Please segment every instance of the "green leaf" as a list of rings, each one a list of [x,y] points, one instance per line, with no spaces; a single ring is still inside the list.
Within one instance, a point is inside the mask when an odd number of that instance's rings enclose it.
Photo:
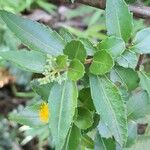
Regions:
[[[101,136],[102,137],[108,139],[108,138],[112,138],[113,134],[112,136],[112,133],[106,125],[105,122],[104,122],[101,120],[98,125],[97,127],[99,132]]]
[[[72,40],[71,42],[67,43],[67,44],[64,49],[64,54],[68,55],[69,60],[70,59],[74,59],[74,58],[78,59],[82,62],[84,62],[86,58],[86,51],[84,47],[84,46],[80,41]]]
[[[81,130],[73,124],[73,125],[70,130],[67,138],[66,143],[63,149],[64,150],[78,150],[79,149],[79,145],[81,140]]]
[[[71,124],[73,121],[73,117],[75,113],[75,109],[77,106],[77,98],[78,94],[77,92],[77,88],[74,82],[67,80],[68,81],[64,81],[61,85],[57,83],[53,86],[50,92],[49,101],[48,99],[49,104],[49,108],[51,116],[50,119],[50,127],[53,139],[55,144],[56,150],[58,150],[62,149],[65,143],[66,138],[68,134]]]
[[[24,137],[25,137],[21,142],[20,144],[23,145],[25,145],[33,139],[37,137],[38,137],[39,141],[45,141],[50,135],[49,126],[48,125],[44,125],[44,126],[33,128],[28,128],[27,126],[27,128],[24,126],[21,127],[23,128],[21,131],[21,134],[23,132]],[[24,131],[22,131],[22,130],[26,130]],[[32,138],[29,138],[30,137]]]
[[[126,86],[119,84],[116,83],[117,87],[118,87],[122,97],[124,101],[125,102],[129,100],[130,93],[127,89]]]
[[[110,36],[112,37],[109,37],[99,43],[98,44],[97,46],[99,50],[105,50],[114,58],[116,58],[122,54],[125,49],[125,45],[124,41],[120,38],[114,36]]]
[[[126,50],[121,56],[116,59],[118,60],[116,60],[119,65],[125,68],[130,68],[135,69],[137,65],[138,61],[138,57],[137,57],[136,53],[130,50]]]
[[[144,132],[144,135],[149,136],[150,134],[150,115],[148,115],[143,118],[138,120],[139,125],[141,120],[142,122],[143,120],[142,124],[144,124],[146,128]],[[145,122],[146,122],[146,123],[145,124]]]
[[[111,56],[104,50],[100,51],[99,51],[94,54],[93,61],[90,67],[90,72],[96,75],[103,75],[111,70],[114,65],[114,62]]]
[[[118,82],[122,84],[122,86],[124,86],[129,90],[127,91],[131,91],[138,87],[139,83],[139,78],[137,72],[132,69],[128,68],[124,68],[119,66],[117,67],[116,67],[111,71],[111,75],[109,76],[111,76],[111,80],[116,83]]]
[[[133,22],[132,23],[133,19],[132,14],[131,14],[127,5],[124,1],[125,0],[107,0],[106,3],[106,24],[107,30],[109,35],[112,35],[123,38],[125,40],[123,41],[128,41],[130,37],[132,32]]]
[[[30,141],[35,138],[38,137],[39,141],[43,141],[47,139],[50,135],[49,129],[48,125],[45,125],[43,126],[31,128],[27,127],[27,128],[24,126],[22,126],[24,131],[21,131],[21,133],[24,132],[23,134],[25,138],[24,137],[23,141],[21,141],[21,145],[25,145]],[[30,135],[31,138],[29,138]]]
[[[128,118],[134,120],[136,120],[140,118],[145,117],[145,115],[150,114],[150,104],[148,94],[147,95],[146,91],[140,91],[138,92],[134,92],[130,97],[128,103],[127,101],[127,106]]]
[[[32,72],[38,73],[42,73],[44,71],[44,67],[46,63],[46,55],[44,55],[44,54],[40,52],[34,51],[20,50],[22,51],[6,51],[0,52],[0,56],[9,61],[14,63],[20,67],[22,69]]]
[[[92,138],[85,134],[85,135],[82,136],[81,144],[82,146],[87,148],[90,149],[94,149],[94,140],[93,142]]]
[[[87,55],[92,56],[93,56],[94,52],[98,51],[97,50],[96,46],[95,48],[93,44],[94,43],[91,43],[89,39],[83,38],[79,38],[80,42],[81,41],[85,48],[86,49]]]
[[[92,111],[95,109],[94,106],[93,101],[91,97],[90,88],[82,88],[84,89],[80,90],[78,99],[79,99],[82,104],[79,105],[82,106]]]
[[[36,4],[40,5],[38,6],[40,7],[51,14],[52,14],[56,13],[56,9],[57,7],[51,3],[45,1],[37,0],[36,3]]]
[[[149,96],[150,99],[150,75],[149,77],[146,73],[142,72],[139,72],[140,84],[143,89],[146,90]]]
[[[21,111],[15,111],[9,114],[9,119],[23,125],[26,125],[32,127],[37,127],[45,125],[45,124],[40,121],[39,116],[39,112],[40,104],[39,103],[29,106],[26,107],[26,108]]]
[[[66,28],[61,28],[60,30],[60,34],[64,39],[66,43],[71,41],[75,38],[74,37]]]
[[[93,123],[91,127],[86,130],[85,129],[85,133],[91,132],[96,129],[98,125],[100,120],[100,117],[95,111],[91,113],[93,113]]]
[[[78,107],[78,112],[77,117],[75,121],[75,125],[80,129],[83,129],[84,130],[92,126],[93,122],[93,114],[87,109],[82,107]]]
[[[149,150],[150,140],[149,141],[150,137],[150,136],[139,136],[137,140],[136,141],[136,142],[133,146],[128,148],[124,148],[123,150]]]
[[[95,107],[97,112],[101,117],[101,121],[106,125],[109,130],[114,136],[114,137],[119,144],[123,146],[126,142],[127,138],[127,119],[125,107],[124,103],[117,87],[106,77],[102,77],[91,75],[90,78],[91,93]]]
[[[68,76],[71,80],[75,81],[78,80],[83,77],[85,72],[84,67],[84,66],[79,60],[75,59],[73,60],[72,60],[69,66],[68,72]]]
[[[34,91],[39,95],[40,95],[43,101],[48,101],[49,94],[51,89],[53,85],[53,83],[43,84],[41,85],[37,80],[33,80],[31,83],[31,86]]]
[[[59,55],[63,53],[64,43],[63,39],[54,31],[53,31],[49,28],[36,22],[20,17],[2,10],[0,10],[0,16],[7,25],[8,27],[20,40],[32,50],[36,50],[40,51],[45,52],[52,55]]]
[[[115,150],[116,145],[115,144],[114,140],[112,139],[108,139],[102,138],[98,132],[97,132],[95,140],[94,150]]]
[[[133,41],[134,47],[133,45],[132,50],[138,53],[142,54],[146,54],[150,53],[150,41],[149,43],[150,39],[150,28],[145,28],[147,29],[144,29],[138,32]]]
[[[136,140],[138,135],[137,134],[137,125],[138,127],[137,123],[132,120],[131,119],[128,123],[128,137],[126,145],[126,147],[129,147],[134,144]]]
[[[67,63],[68,57],[65,55],[60,55],[56,58],[56,62],[59,68],[59,69],[63,69],[67,67]]]

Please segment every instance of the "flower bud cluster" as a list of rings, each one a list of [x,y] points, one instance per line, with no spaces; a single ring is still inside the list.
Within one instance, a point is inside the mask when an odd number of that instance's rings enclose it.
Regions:
[[[64,70],[60,69],[59,68],[56,62],[56,57],[53,57],[49,55],[47,55],[47,60],[46,60],[47,62],[44,68],[44,72],[43,73],[44,77],[37,80],[41,83],[39,84],[46,84],[51,82],[55,82],[54,81],[59,83],[60,84],[65,80],[67,79],[67,72],[66,72],[64,68]]]

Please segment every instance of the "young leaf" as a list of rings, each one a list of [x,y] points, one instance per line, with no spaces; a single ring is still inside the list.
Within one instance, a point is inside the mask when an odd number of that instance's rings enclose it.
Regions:
[[[77,59],[75,59],[71,61],[68,71],[68,76],[71,80],[75,81],[78,80],[84,76],[85,70],[84,69],[84,65]]]
[[[97,48],[100,50],[105,50],[114,58],[116,58],[122,54],[125,49],[125,45],[124,41],[120,38],[113,36],[111,36],[104,40],[99,43],[98,42]]]
[[[68,136],[66,140],[66,143],[63,149],[64,150],[78,150],[79,149],[79,145],[81,140],[81,130],[73,124],[73,125],[70,130]]]
[[[95,48],[93,44],[94,43],[91,43],[89,39],[83,38],[79,38],[80,42],[81,41],[85,48],[86,49],[87,55],[92,56],[93,56],[94,52],[98,51],[97,50],[96,46]]]
[[[114,65],[114,62],[111,56],[104,50],[100,51],[99,51],[94,54],[93,61],[90,67],[90,72],[96,75],[103,75],[111,70]]]
[[[148,94],[147,95],[146,91],[139,91],[138,94],[136,91],[136,93],[134,92],[129,99],[129,102],[128,100],[127,104],[128,118],[134,120],[136,120],[140,118],[145,117],[145,115],[150,114],[150,106]]]
[[[36,50],[45,52],[52,55],[59,55],[63,53],[64,43],[63,39],[54,31],[53,31],[49,28],[36,22],[20,17],[8,12],[1,10],[0,11],[0,16],[7,25],[8,27],[20,40],[32,50]]]
[[[119,65],[125,68],[130,68],[135,69],[137,65],[138,61],[138,57],[137,57],[136,53],[130,50],[126,50],[121,56],[116,59],[118,60],[116,60]]]
[[[66,138],[68,134],[71,124],[73,121],[73,117],[75,113],[75,109],[77,106],[77,88],[74,82],[67,80],[68,81],[64,81],[61,85],[57,83],[53,86],[50,92],[49,98],[48,103],[49,101],[49,108],[51,116],[50,119],[50,126],[53,139],[55,144],[56,150],[61,150],[63,147],[65,143]]]
[[[51,89],[53,85],[53,83],[44,84],[40,85],[40,84],[37,80],[33,80],[32,82],[31,80],[31,86],[34,91],[39,95],[40,95],[43,101],[48,101],[49,94]]]
[[[133,23],[132,20],[133,19],[128,7],[124,0],[107,0],[106,3],[106,22],[107,30],[109,35],[114,35],[118,37],[120,37],[124,39],[124,41],[128,41],[130,37],[131,36]]]
[[[86,51],[83,44],[79,41],[73,40],[67,44],[64,49],[64,54],[68,55],[69,60],[70,59],[74,59],[74,58],[78,59],[82,62],[84,62],[86,58]]]
[[[140,82],[141,87],[145,90],[146,90],[149,96],[150,99],[150,75],[149,77],[146,73],[142,72],[139,72]]]
[[[139,78],[137,72],[136,72],[132,69],[128,68],[124,68],[119,66],[118,67],[114,67],[114,68],[111,72],[111,80],[114,82],[119,82],[129,90],[127,91],[131,91],[138,87],[139,83]]]
[[[106,76],[102,77],[91,75],[90,78],[91,93],[96,110],[99,115],[100,113],[101,119],[101,121],[104,122],[107,127],[111,132],[118,143],[123,146],[126,142],[127,138],[127,117],[125,107],[125,105],[119,92],[119,90]]]
[[[108,139],[102,138],[98,132],[97,132],[95,140],[94,150],[115,150],[115,146],[116,147],[114,140],[113,142],[113,139]]]
[[[80,129],[84,129],[84,130],[92,126],[93,122],[93,115],[88,109],[81,107],[79,107],[78,110],[78,115],[75,121],[75,125]]]
[[[56,58],[56,62],[59,68],[59,69],[63,69],[67,67],[67,63],[68,57],[65,55],[60,55]]]
[[[150,28],[146,28],[148,29],[144,29],[138,32],[133,41],[134,47],[133,45],[132,50],[138,53],[142,54],[146,54],[150,53],[150,49],[149,45],[150,45],[149,43],[150,39]]]
[[[46,55],[40,52],[34,51],[20,50],[22,51],[2,51],[0,52],[0,56],[7,60],[12,62],[21,67],[21,69],[22,69],[32,72],[38,73],[42,73],[44,71],[44,67],[46,63]]]

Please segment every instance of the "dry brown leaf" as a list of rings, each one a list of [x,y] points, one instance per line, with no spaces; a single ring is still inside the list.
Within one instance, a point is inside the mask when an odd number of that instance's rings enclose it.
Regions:
[[[8,70],[3,68],[0,68],[0,88],[1,88],[10,83],[13,83],[15,81],[15,77],[13,77],[13,76],[9,74]]]

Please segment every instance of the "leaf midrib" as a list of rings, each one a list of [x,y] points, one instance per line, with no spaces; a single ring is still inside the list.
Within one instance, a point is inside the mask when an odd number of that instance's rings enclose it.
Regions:
[[[108,98],[106,93],[105,92],[103,85],[101,83],[101,87],[103,92],[102,92],[104,96],[105,96],[107,101],[106,100],[107,103],[110,107],[112,111],[116,124],[116,125],[118,132],[118,136],[119,134],[120,139],[122,139],[121,136],[120,132],[119,131],[120,131],[118,126],[117,123],[118,122],[116,116],[115,117],[115,112],[112,107],[111,104],[112,103],[108,100],[110,99]],[[100,78],[97,76],[99,84],[98,84],[100,87]]]
[[[106,146],[101,136],[100,136],[102,143],[103,146],[105,150],[107,150]]]
[[[75,54],[75,58],[77,58],[79,50],[80,44],[79,42],[76,53]]]
[[[72,131],[73,125],[73,123],[69,131],[68,136],[66,139],[66,141],[65,150],[67,150],[68,144],[69,146],[69,140],[71,139],[69,139]]]
[[[62,105],[64,101],[64,96],[65,92],[66,84],[67,81],[65,81],[62,91],[61,101],[60,105],[59,114],[58,126],[57,131],[58,129],[58,137],[61,137],[59,136],[60,134],[60,125],[61,127],[60,123],[61,125],[62,112],[63,106]]]
[[[119,22],[119,17],[117,13],[117,8],[114,2],[114,0],[112,0],[113,8],[114,6],[115,10],[114,13],[117,19],[118,30],[119,32],[120,37],[122,37],[121,28],[121,26]],[[109,1],[110,0],[108,0],[108,1]]]

